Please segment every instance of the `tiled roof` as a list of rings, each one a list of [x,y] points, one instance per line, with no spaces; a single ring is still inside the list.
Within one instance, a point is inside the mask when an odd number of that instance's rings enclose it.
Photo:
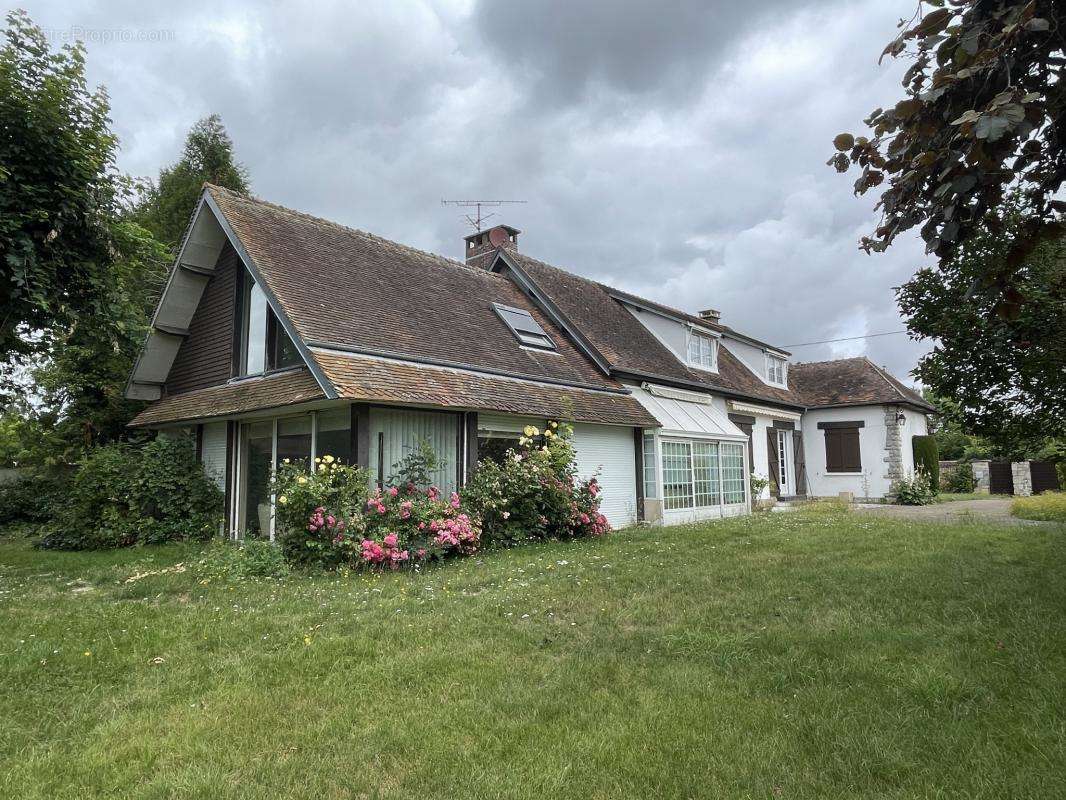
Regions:
[[[726,329],[709,322],[610,288],[522,254],[507,250],[507,255],[564,314],[568,322],[579,329],[616,372],[635,374],[698,385],[706,388],[774,403],[800,407],[804,403],[791,391],[768,386],[723,346],[718,350],[718,373],[714,374],[688,368],[657,338],[623,306],[616,297],[629,297],[642,303],[691,320],[709,328]]]
[[[325,398],[324,394],[315,379],[308,370],[302,369],[294,372],[279,373],[258,378],[252,378],[174,395],[152,403],[129,423],[132,428],[211,417],[220,417]]]
[[[449,368],[315,349],[312,356],[344,399],[416,405],[446,406],[459,409],[493,411],[579,422],[658,427],[658,422],[631,395],[617,391],[597,391]]]
[[[906,403],[930,410],[935,409],[915,391],[907,387],[893,376],[864,357],[828,361],[792,364],[789,368],[789,381],[808,407],[840,406],[876,403]]]
[[[266,202],[249,199],[215,186],[207,189],[306,344],[325,344],[428,361],[461,363],[472,368],[506,372],[530,378],[606,387],[616,386],[541,313],[513,282],[501,276]],[[495,312],[493,302],[528,310],[553,339],[558,350],[550,352],[522,348]]]

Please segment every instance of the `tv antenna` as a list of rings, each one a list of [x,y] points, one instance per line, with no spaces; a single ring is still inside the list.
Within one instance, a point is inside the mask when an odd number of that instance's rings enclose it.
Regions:
[[[483,214],[483,208],[498,207],[510,204],[526,204],[526,200],[451,200],[441,199],[441,206],[453,205],[458,207],[475,209],[473,213],[463,214],[467,223],[473,227],[475,231],[483,230],[483,223],[497,214],[492,212]]]

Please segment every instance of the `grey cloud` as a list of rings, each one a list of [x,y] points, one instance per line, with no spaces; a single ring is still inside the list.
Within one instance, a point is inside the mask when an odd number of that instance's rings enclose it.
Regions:
[[[866,258],[855,243],[875,223],[870,202],[851,197],[850,182],[825,167],[831,137],[898,95],[898,70],[877,67],[876,58],[899,16],[912,10],[909,0],[640,3],[478,3],[380,2],[320,5],[96,3],[38,3],[29,13],[44,26],[120,26],[174,30],[172,43],[89,45],[90,77],[111,89],[115,126],[123,141],[122,169],[147,176],[177,157],[187,128],[206,113],[221,113],[259,196],[456,258],[466,231],[455,208],[441,208],[440,197],[514,197],[530,203],[506,208],[498,219],[523,228],[522,250],[583,274],[686,308],[717,307],[737,329],[783,344],[901,329],[892,292],[925,259],[916,241],[903,239],[886,254]],[[924,348],[899,336],[796,350],[804,360],[867,352],[898,374],[906,374]]]

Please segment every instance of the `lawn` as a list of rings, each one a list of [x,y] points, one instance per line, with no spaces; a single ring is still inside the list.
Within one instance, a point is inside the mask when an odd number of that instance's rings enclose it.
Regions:
[[[1066,523],[1066,492],[1046,492],[1039,495],[1015,498],[1012,502],[1011,509],[1012,516],[1033,520]]]
[[[292,577],[280,580],[200,581],[196,548],[146,549],[104,554],[34,553],[21,538],[0,541],[0,797],[37,798],[979,798],[1066,797],[1066,526],[920,525],[817,508],[681,529],[624,531],[600,540],[549,544],[490,554],[418,575]],[[181,563],[188,569],[128,580]]]

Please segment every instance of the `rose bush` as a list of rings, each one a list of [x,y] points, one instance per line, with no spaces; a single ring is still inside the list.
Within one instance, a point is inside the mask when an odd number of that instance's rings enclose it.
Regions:
[[[477,551],[480,538],[480,524],[460,509],[461,503],[457,493],[444,500],[436,486],[423,491],[413,483],[370,491],[368,471],[341,464],[328,455],[316,460],[313,471],[309,473],[306,464],[283,464],[276,473],[273,488],[276,498],[276,525],[286,557],[292,563],[306,566],[399,568],[453,555],[467,555]]]
[[[500,463],[489,461],[481,463],[463,494],[463,501],[472,513],[481,518],[484,540],[510,545],[523,541],[601,535],[611,529],[600,509],[600,487],[595,477],[582,481],[577,478],[574,449],[571,442],[572,430],[568,425],[551,422],[543,432],[531,425],[525,429],[517,447],[508,452]]]
[[[437,487],[423,488],[402,469],[388,486],[370,489],[367,471],[339,464],[329,455],[317,460],[310,474],[305,464],[282,464],[272,484],[277,503],[276,524],[287,560],[298,565],[382,569],[398,569],[477,552],[485,540],[508,545],[530,540],[602,535],[611,529],[600,509],[600,487],[596,478],[578,480],[569,426],[551,423],[544,432],[532,426],[526,429],[517,447],[506,454],[501,465],[491,461],[482,462],[462,494],[452,493],[445,498]]]

